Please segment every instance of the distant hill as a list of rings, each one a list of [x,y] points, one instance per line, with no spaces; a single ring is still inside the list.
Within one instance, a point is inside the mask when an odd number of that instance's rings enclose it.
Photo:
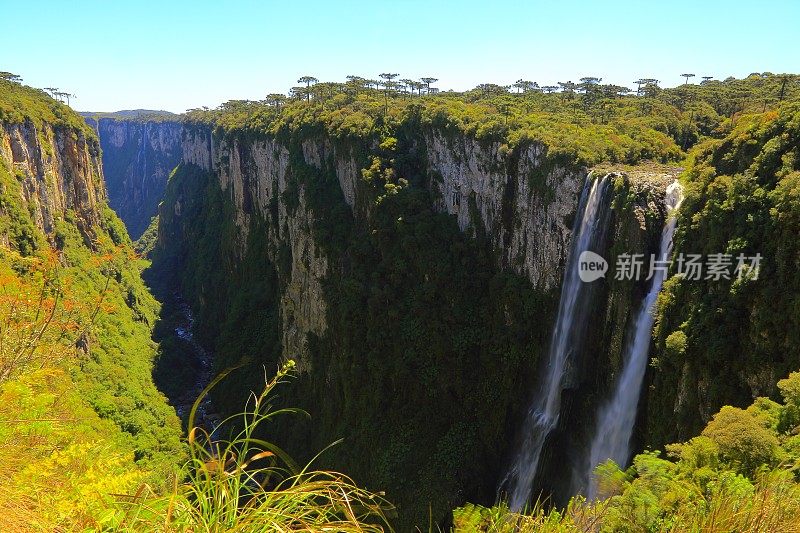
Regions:
[[[166,119],[171,119],[177,117],[178,115],[169,111],[161,110],[136,109],[134,110],[123,110],[112,112],[90,112],[92,111],[79,112],[79,114],[85,118],[99,119],[100,118],[109,118],[121,120],[137,119],[146,118],[151,119],[155,118]]]

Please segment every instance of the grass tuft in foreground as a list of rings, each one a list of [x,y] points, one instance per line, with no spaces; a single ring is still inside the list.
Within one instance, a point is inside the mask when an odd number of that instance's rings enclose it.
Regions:
[[[115,529],[122,531],[222,531],[241,532],[296,531],[379,532],[389,530],[385,514],[390,507],[382,496],[356,487],[350,479],[339,473],[299,468],[285,452],[276,446],[257,437],[259,427],[277,416],[297,411],[288,409],[273,409],[269,399],[271,393],[293,367],[291,360],[265,387],[259,395],[253,395],[242,413],[227,418],[211,432],[195,424],[201,398],[226,375],[221,375],[208,386],[195,403],[190,415],[188,444],[191,456],[181,472],[182,483],[176,482],[173,490],[165,495],[158,495],[144,484],[136,494],[122,498],[120,502],[121,512]],[[228,439],[216,439],[224,431],[231,431]]]

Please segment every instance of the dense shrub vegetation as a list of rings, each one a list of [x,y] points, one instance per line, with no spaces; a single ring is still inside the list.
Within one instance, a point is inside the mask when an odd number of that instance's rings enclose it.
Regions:
[[[4,528],[50,530],[95,525],[102,521],[116,493],[134,490],[141,482],[164,485],[175,461],[183,457],[178,419],[151,382],[152,359],[157,351],[149,335],[159,307],[144,286],[139,273],[141,262],[134,256],[125,229],[111,210],[101,205],[100,225],[92,230],[92,241],[79,231],[75,213],[70,211],[56,220],[52,234],[46,236],[38,227],[23,195],[17,169],[3,158],[0,162],[0,234],[7,246],[0,246],[0,432],[3,467],[0,518]],[[93,133],[68,107],[56,102],[39,91],[3,80],[0,84],[0,125],[24,121],[35,125],[43,151],[57,150],[42,133],[49,127],[81,132],[91,139]]]
[[[800,337],[800,187],[800,106],[789,105],[772,112],[741,116],[724,127],[722,138],[702,142],[693,153],[685,177],[688,194],[681,211],[676,239],[676,252],[688,254],[731,254],[734,265],[739,254],[762,256],[758,279],[689,280],[676,278],[670,280],[660,298],[660,314],[655,332],[658,350],[653,372],[656,394],[651,396],[648,434],[655,447],[678,438],[685,439],[697,433],[714,410],[725,403],[744,407],[754,396],[776,396],[776,379],[797,368]],[[672,391],[680,391],[677,400]]]
[[[332,262],[324,287],[327,334],[309,337],[310,354],[295,382],[276,398],[268,397],[277,382],[263,379],[283,364],[280,306],[292,250],[271,248],[267,233],[278,224],[277,205],[264,217],[251,217],[245,246],[239,246],[233,202],[213,174],[181,164],[170,178],[160,216],[151,223],[137,249],[154,257],[148,280],[162,297],[179,288],[197,311],[197,337],[215,352],[215,372],[236,368],[210,391],[216,408],[229,415],[215,442],[189,419],[187,444],[181,445],[179,421],[152,379],[171,397],[192,384],[195,370],[185,364],[181,343],[169,338],[171,307],[161,308],[139,277],[148,262],[137,256],[122,224],[105,204],[92,240],[82,234],[75,214],[68,210],[47,236],[35,224],[14,165],[0,162],[0,524],[9,528],[163,531],[298,529],[381,530],[388,514],[399,528],[447,521],[451,509],[468,501],[490,503],[538,361],[547,344],[557,293],[535,290],[527,280],[502,268],[480,227],[461,232],[453,218],[436,210],[419,137],[434,130],[451,140],[464,135],[494,149],[503,163],[534,141],[547,145],[546,164],[578,169],[603,164],[683,163],[687,155],[687,198],[680,218],[677,252],[763,254],[761,278],[699,283],[673,277],[660,298],[646,415],[651,451],[638,455],[627,471],[608,463],[598,469],[602,499],[592,503],[576,497],[563,511],[539,506],[525,516],[469,504],[452,515],[457,531],[651,530],[770,531],[797,529],[800,494],[795,473],[800,455],[800,373],[775,382],[798,367],[800,185],[800,92],[777,75],[758,75],[662,90],[650,85],[637,97],[610,86],[592,85],[551,94],[529,91],[514,94],[489,84],[465,93],[419,95],[346,84],[317,84],[289,99],[229,102],[216,110],[195,110],[182,117],[186,126],[212,130],[223,140],[277,139],[288,149],[291,185],[281,200],[290,211],[307,201],[315,242]],[[38,90],[0,79],[0,125],[23,122],[95,135],[69,108]],[[354,156],[362,170],[363,218],[352,216],[329,161],[319,169],[306,164],[301,142],[322,135]],[[396,517],[382,498],[359,488],[344,475],[298,469],[283,447],[305,462],[342,437],[314,463],[346,474],[396,504]],[[274,417],[285,406],[300,406],[311,419]]]
[[[31,87],[0,77],[0,123],[13,124],[30,120],[40,132],[45,124],[68,129],[82,130],[88,133],[92,131],[86,124],[83,119],[68,106],[48,96],[44,90]]]
[[[635,457],[632,466],[624,471],[611,462],[598,467],[599,499],[591,502],[576,496],[564,510],[546,510],[541,505],[522,515],[509,512],[506,507],[485,508],[469,505],[454,511],[455,531],[543,532],[606,531],[625,532],[648,531],[743,531],[754,532],[797,531],[800,526],[800,480],[797,475],[800,453],[798,446],[800,373],[794,372],[778,383],[783,403],[761,398],[745,409],[725,405],[711,420],[700,435],[680,444],[666,445],[666,458],[657,452],[645,452]]]
[[[797,476],[800,373],[792,372],[787,379],[777,380],[798,367],[800,268],[800,179],[800,107],[789,103],[772,112],[739,115],[719,128],[718,138],[703,140],[692,150],[685,175],[686,197],[679,216],[675,253],[728,254],[762,255],[759,274],[718,280],[671,278],[659,298],[655,338],[657,351],[651,362],[651,384],[647,399],[647,433],[652,449],[664,449],[666,453],[651,451],[639,454],[625,472],[610,463],[597,468],[601,499],[592,503],[576,497],[564,510],[549,511],[540,505],[525,515],[512,514],[505,508],[464,507],[455,512],[456,530],[472,531],[796,531],[800,526],[800,480]],[[681,444],[665,444],[676,437],[688,440]]]
[[[421,96],[391,88],[381,90],[364,87],[363,83],[320,83],[305,90],[293,89],[294,98],[270,96],[264,101],[229,101],[215,110],[192,110],[186,114],[188,122],[211,123],[228,133],[284,135],[307,127],[341,139],[380,139],[385,132],[411,120],[419,127],[435,127],[470,136],[486,142],[498,142],[506,151],[530,140],[544,141],[553,156],[561,155],[573,163],[590,166],[601,162],[634,163],[645,160],[680,161],[683,152],[705,137],[719,135],[718,128],[738,114],[763,111],[800,98],[800,87],[785,75],[755,73],[742,80],[731,78],[665,89],[651,85],[634,94],[617,86],[585,83],[566,85],[560,92],[526,91],[514,94],[497,85],[485,84],[465,93],[443,92]]]
[[[602,163],[614,165],[681,161],[685,153],[719,141],[746,116],[741,113],[777,107],[778,76],[756,75],[744,80],[729,80],[629,96],[574,92],[512,94],[481,89],[466,93],[442,93],[421,97],[361,88],[324,86],[306,97],[260,102],[231,101],[216,110],[189,112],[185,120],[197,128],[214,128],[217,139],[245,144],[257,139],[276,139],[289,150],[290,188],[281,200],[289,210],[297,208],[300,186],[313,217],[315,240],[335,266],[325,285],[327,334],[311,338],[311,372],[301,372],[296,389],[288,392],[285,402],[306,408],[312,417],[306,426],[276,424],[274,437],[305,458],[339,437],[345,441],[322,456],[322,463],[345,471],[370,488],[384,490],[397,505],[401,528],[442,518],[461,498],[491,502],[507,445],[527,395],[525,389],[548,337],[556,295],[538,293],[524,280],[499,269],[493,252],[476,227],[465,237],[452,218],[435,211],[426,184],[437,177],[427,175],[424,150],[419,149],[420,136],[433,130],[451,139],[470,136],[508,158],[530,141],[545,141],[548,160],[574,169]],[[262,365],[272,368],[281,360],[280,298],[285,288],[288,250],[271,250],[266,234],[277,229],[277,209],[263,219],[252,216],[245,246],[238,245],[233,201],[219,188],[215,177],[186,164],[172,175],[159,222],[168,239],[156,254],[154,276],[171,271],[196,310],[204,339],[217,355],[218,370],[249,359],[230,385],[219,386],[214,402],[226,412],[236,408],[246,391],[255,390]],[[352,217],[330,163],[324,161],[322,171],[306,164],[301,142],[321,136],[331,141],[338,150],[355,154],[361,167],[369,217]],[[177,366],[166,354],[162,361],[166,375],[175,375]],[[721,398],[711,395],[707,401],[719,407]],[[674,431],[675,420],[658,431]],[[509,405],[508,398],[522,398],[519,405]],[[799,96],[793,87],[783,99]],[[678,333],[670,344],[681,345]]]
[[[253,429],[281,412],[272,411],[267,395],[277,383],[271,380],[252,403],[239,405],[242,433],[229,433],[224,422],[212,444],[211,437],[196,427],[182,445],[178,417],[154,385],[151,373],[158,346],[150,339],[160,308],[139,275],[146,262],[135,255],[128,235],[118,217],[101,201],[98,207],[100,224],[89,228],[71,209],[55,219],[55,228],[47,235],[38,227],[21,187],[15,164],[2,158],[0,162],[0,427],[0,528],[6,531],[66,531],[91,530],[138,531],[234,531],[293,530],[380,531],[387,505],[383,499],[353,486],[344,475],[300,468],[278,448],[253,437]],[[2,80],[0,127],[16,120],[34,125],[40,134],[48,128],[66,128],[91,136],[91,131],[72,111],[36,90]],[[64,121],[54,121],[48,112],[64,112]],[[59,147],[42,144],[42,150],[53,152]]]

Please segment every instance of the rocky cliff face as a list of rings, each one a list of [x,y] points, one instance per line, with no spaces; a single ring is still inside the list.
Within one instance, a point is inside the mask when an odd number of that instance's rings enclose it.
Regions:
[[[425,137],[430,171],[436,176],[431,185],[438,195],[437,209],[456,216],[460,229],[478,228],[488,236],[494,249],[499,252],[499,264],[527,277],[535,287],[550,291],[559,285],[571,235],[571,219],[577,208],[577,202],[585,177],[585,172],[551,164],[546,158],[546,146],[537,143],[527,146],[511,158],[501,156],[498,146],[485,147],[473,139],[465,137],[454,139],[433,132]]]
[[[322,336],[326,330],[326,303],[322,285],[328,271],[328,259],[314,240],[312,229],[316,219],[307,202],[305,189],[302,185],[294,189],[289,164],[289,153],[286,147],[271,139],[243,142],[236,138],[215,142],[209,132],[187,130],[182,141],[182,158],[184,163],[196,165],[209,172],[214,171],[220,188],[232,200],[235,229],[235,251],[238,257],[243,257],[254,217],[272,222],[265,226],[267,242],[267,260],[275,264],[280,263],[279,254],[287,252],[291,260],[286,269],[278,272],[283,281],[283,289],[280,299],[280,314],[283,326],[281,337],[284,356],[296,359],[303,369],[309,365],[308,335]],[[176,217],[180,217],[181,198],[174,206],[164,206]],[[284,199],[290,193],[296,195],[296,204],[289,206]],[[309,156],[310,164],[321,164],[318,157]],[[325,146],[314,144],[313,149],[325,150]],[[354,182],[354,176],[347,176],[347,181]]]
[[[277,205],[277,223],[269,226],[270,261],[277,263],[279,249],[288,246],[291,262],[287,272],[279,272],[287,281],[279,303],[283,326],[282,336],[284,356],[298,359],[301,369],[308,366],[308,335],[324,335],[326,328],[326,307],[322,284],[328,269],[328,260],[315,242],[312,232],[315,217],[308,205],[305,189],[301,184],[296,191],[296,204],[292,210],[281,198],[287,194],[291,177],[288,173],[289,151],[274,140],[257,141],[248,145],[235,140],[222,142],[213,153],[222,190],[230,192],[235,208],[237,228],[241,231],[241,242],[245,243],[251,216],[270,217],[269,209]],[[310,164],[319,163],[319,159],[311,158]]]
[[[181,160],[182,152],[183,126],[177,122],[144,118],[121,119],[105,117],[97,118],[87,117],[87,122],[97,131],[103,154],[103,162],[109,203],[126,225],[131,238],[137,239],[148,226],[152,217],[156,215],[158,205],[163,196],[169,174]]]
[[[134,462],[146,462],[148,472],[172,467],[181,453],[179,419],[152,382],[152,365],[157,350],[151,335],[159,307],[142,282],[138,264],[128,260],[132,252],[125,229],[107,205],[99,142],[94,133],[71,108],[50,98],[44,91],[0,79],[0,267],[4,273],[3,287],[2,338],[17,337],[8,350],[3,346],[4,386],[20,378],[19,384],[40,383],[35,389],[47,394],[57,391],[58,412],[64,417],[79,416],[81,424],[66,426],[65,440],[36,439],[41,453],[50,454],[54,446],[83,446],[87,437],[112,455],[107,456],[128,474],[135,471]],[[85,465],[92,468],[97,455],[92,450]],[[35,449],[30,457],[41,457]]]
[[[333,454],[330,464],[383,489],[414,514],[431,502],[443,512],[465,496],[482,501],[493,499],[497,479],[534,385],[542,348],[547,345],[585,171],[554,162],[537,142],[507,154],[497,146],[433,131],[420,132],[413,144],[415,168],[397,168],[413,183],[400,194],[384,196],[361,177],[374,144],[343,141],[317,133],[296,138],[232,135],[195,125],[186,127],[182,139],[183,174],[179,169],[161,208],[158,255],[180,249],[178,262],[192,265],[182,278],[193,304],[207,311],[217,348],[237,357],[255,352],[263,364],[274,364],[272,357],[296,359],[302,372],[296,399],[315,417],[307,432],[297,432],[289,448],[319,448],[344,435],[349,445]],[[645,284],[600,282],[604,294],[591,335],[592,353],[583,354],[568,376],[565,424],[580,426],[619,367],[623,333]],[[649,253],[657,243],[664,216],[660,203],[665,185],[619,175],[606,209],[613,210],[608,241],[631,253]],[[557,432],[551,452],[561,463],[587,436]],[[458,472],[452,481],[426,479],[427,473]],[[411,479],[419,491],[401,491],[400,479]],[[249,327],[261,328],[257,338],[241,338]],[[236,393],[234,386],[219,394],[226,398]],[[431,450],[429,454],[410,453],[421,448]]]
[[[89,137],[83,132],[70,129],[55,128],[46,124],[37,129],[33,121],[12,124],[0,123],[0,161],[16,179],[16,183],[2,183],[3,187],[19,188],[22,200],[30,213],[35,224],[47,235],[52,237],[55,221],[66,216],[69,211],[74,212],[77,224],[87,242],[91,241],[93,229],[100,221],[100,206],[105,196],[100,159],[100,150],[96,139]],[[9,236],[4,234],[5,246],[9,245]],[[8,191],[14,195],[17,191]]]
[[[526,277],[536,289],[548,292],[558,290],[571,236],[571,223],[586,173],[547,164],[544,145],[533,144],[512,161],[506,161],[497,153],[497,147],[486,147],[469,138],[448,141],[433,131],[424,137],[428,156],[429,188],[435,199],[434,209],[455,216],[462,231],[484,233],[496,252],[498,266]],[[307,361],[307,335],[323,335],[326,329],[323,283],[328,271],[328,258],[314,240],[312,229],[315,223],[324,224],[307,205],[305,186],[292,183],[288,148],[273,139],[244,142],[236,138],[215,141],[210,133],[195,129],[184,132],[182,147],[182,161],[216,173],[221,189],[228,192],[233,202],[240,254],[247,240],[252,215],[267,219],[277,214],[276,224],[268,226],[271,262],[277,262],[279,249],[288,247],[292,261],[287,271],[285,291],[281,299],[283,354]],[[344,200],[356,218],[368,215],[356,205],[363,205],[369,193],[361,182],[361,167],[349,150],[335,147],[328,138],[316,137],[301,142],[303,164],[322,173],[330,163]],[[296,195],[296,204],[289,207],[283,198],[290,192]]]

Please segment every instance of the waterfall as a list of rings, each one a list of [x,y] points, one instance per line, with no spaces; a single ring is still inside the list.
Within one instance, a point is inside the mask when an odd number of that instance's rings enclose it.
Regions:
[[[582,252],[595,248],[604,237],[608,223],[608,210],[603,199],[607,186],[611,181],[608,176],[595,180],[591,174],[586,179],[573,228],[573,241],[567,262],[557,315],[548,352],[547,363],[538,391],[523,423],[521,435],[522,441],[509,472],[501,484],[500,491],[506,490],[511,510],[521,510],[530,500],[534,479],[538,469],[541,453],[548,436],[557,426],[561,404],[561,395],[565,371],[584,336],[592,284],[582,282],[578,274],[578,259]]]
[[[636,418],[641,389],[647,364],[654,320],[654,306],[656,299],[666,277],[666,268],[654,270],[650,287],[638,311],[623,357],[623,369],[616,386],[614,394],[610,401],[599,411],[595,433],[590,449],[588,470],[579,482],[581,486],[585,480],[590,480],[587,495],[591,498],[596,496],[596,484],[593,478],[593,470],[601,463],[611,459],[621,467],[626,466],[631,454],[630,441]],[[673,244],[673,236],[676,226],[674,211],[678,209],[683,199],[681,186],[676,180],[666,190],[667,219],[663,228],[657,260],[665,261],[671,256]]]

